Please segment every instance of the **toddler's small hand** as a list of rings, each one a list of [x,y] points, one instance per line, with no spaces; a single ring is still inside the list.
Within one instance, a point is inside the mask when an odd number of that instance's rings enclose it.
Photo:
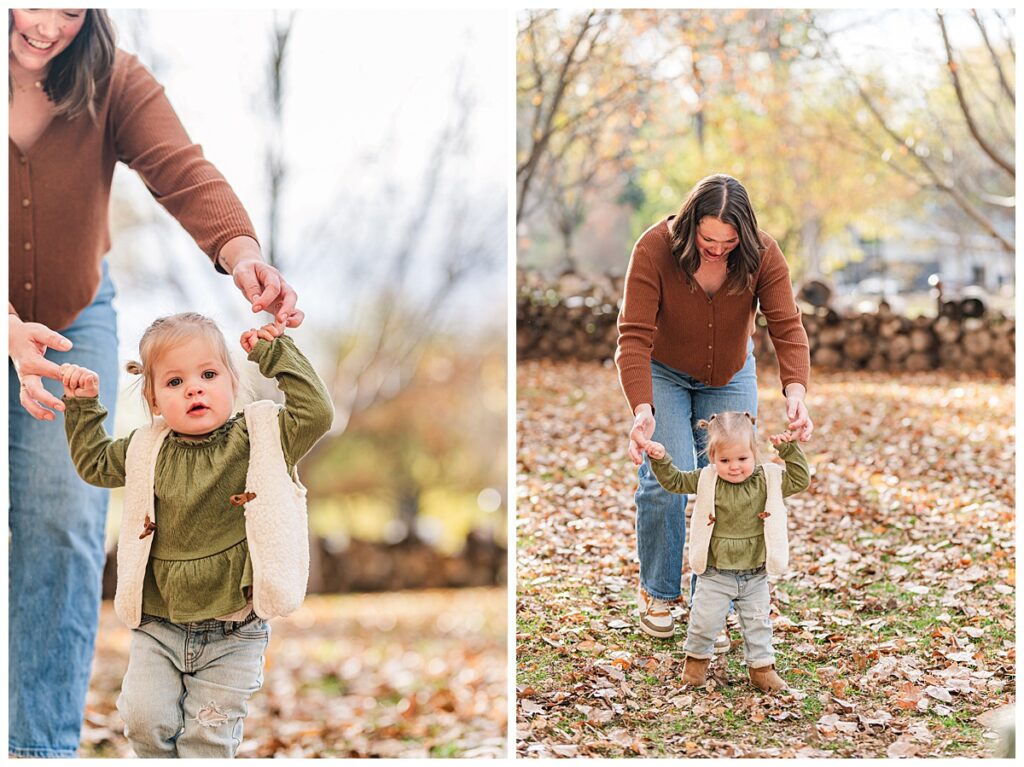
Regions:
[[[258,332],[259,338],[270,341],[272,341],[283,334],[283,325],[279,323],[268,323],[261,327]]]
[[[786,431],[778,434],[772,435],[769,438],[773,446],[777,446],[784,442],[791,442],[797,439],[798,435],[794,432],[787,429]]]
[[[61,381],[64,387],[64,396],[71,397],[97,397],[99,383],[98,374],[86,368],[68,363],[60,366]]]
[[[652,459],[659,460],[665,457],[666,451],[663,444],[653,441],[649,441],[645,449],[647,453]]]
[[[269,323],[258,329],[254,328],[242,333],[240,340],[241,347],[247,354],[251,352],[258,340],[263,339],[270,341],[283,334],[283,326],[278,323]]]

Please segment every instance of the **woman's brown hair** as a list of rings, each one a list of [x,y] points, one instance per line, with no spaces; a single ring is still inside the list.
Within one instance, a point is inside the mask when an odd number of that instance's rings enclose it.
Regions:
[[[70,119],[86,112],[95,120],[99,90],[108,80],[113,67],[116,48],[115,30],[106,9],[85,8],[85,19],[82,27],[67,48],[54,58],[49,67],[43,89],[54,106],[55,114]],[[9,36],[13,33],[14,25],[13,11],[9,9]],[[9,74],[9,102],[13,97],[12,81]]]
[[[740,243],[728,254],[726,286],[730,295],[753,289],[753,276],[760,264],[762,252],[765,248],[760,238],[756,217],[745,189],[739,181],[725,174],[714,174],[698,182],[688,196],[670,227],[672,254],[693,289],[695,285],[694,275],[700,266],[700,255],[696,243],[698,225],[706,217],[712,217],[734,227]]]

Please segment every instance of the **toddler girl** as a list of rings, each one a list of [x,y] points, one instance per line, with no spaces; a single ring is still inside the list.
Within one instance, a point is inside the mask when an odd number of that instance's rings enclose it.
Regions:
[[[653,472],[663,487],[673,493],[697,493],[697,499],[689,527],[689,562],[698,579],[692,600],[685,644],[684,684],[703,686],[713,651],[714,640],[724,626],[731,602],[735,605],[743,637],[745,658],[752,684],[763,691],[777,691],[787,686],[775,671],[767,574],[780,575],[788,568],[788,542],[784,498],[809,487],[809,468],[794,434],[788,431],[769,438],[785,461],[785,469],[773,463],[758,464],[754,420],[748,413],[723,412],[697,424],[708,431],[707,452],[711,465],[695,471],[684,472],[676,469],[662,444],[651,441],[646,446]]]
[[[157,319],[145,332],[140,343],[141,362],[128,363],[129,372],[141,374],[143,396],[153,422],[115,441],[102,428],[107,413],[98,400],[98,375],[76,365],[62,366],[66,433],[74,466],[85,482],[102,487],[126,487],[118,550],[118,572],[115,611],[132,630],[129,663],[117,704],[125,724],[125,734],[139,757],[233,757],[240,744],[248,698],[262,686],[263,655],[269,638],[267,619],[296,610],[304,597],[309,565],[304,489],[298,481],[294,465],[330,427],[334,413],[324,383],[278,324],[243,332],[240,344],[265,377],[275,377],[287,400],[283,409],[269,401],[253,403],[232,415],[239,379],[221,332],[212,320],[192,312]]]

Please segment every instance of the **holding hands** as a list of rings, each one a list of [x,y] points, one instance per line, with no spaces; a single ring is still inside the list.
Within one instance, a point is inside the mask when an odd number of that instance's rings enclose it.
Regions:
[[[60,378],[64,386],[64,397],[97,397],[99,393],[99,381],[98,374],[91,370],[74,364],[66,363],[60,366]]]
[[[773,446],[777,447],[782,443],[792,442],[798,439],[799,437],[798,433],[788,429],[781,433],[768,436]]]
[[[240,340],[241,347],[247,354],[251,352],[258,340],[262,339],[272,341],[283,334],[284,330],[281,323],[269,323],[258,329],[251,329],[242,333]]]
[[[20,402],[26,411],[38,420],[54,420],[53,410],[64,411],[64,404],[44,388],[42,382],[43,376],[60,380],[59,366],[44,356],[48,348],[63,352],[72,349],[71,341],[39,323],[21,321],[16,314],[9,313],[9,354],[20,382]]]
[[[664,458],[666,451],[664,445],[653,440],[648,442],[645,451],[651,459],[658,460]]]
[[[635,417],[629,436],[630,441],[628,451],[633,464],[639,466],[643,461],[643,452],[648,452],[651,444],[651,438],[655,429],[655,421],[650,404],[642,404],[637,406]]]
[[[264,262],[258,243],[250,237],[241,235],[226,242],[218,255],[218,262],[232,278],[236,286],[251,305],[254,313],[265,311],[272,313],[276,322],[289,327],[298,327],[304,319],[304,313],[296,308],[297,296],[295,291],[275,267]]]

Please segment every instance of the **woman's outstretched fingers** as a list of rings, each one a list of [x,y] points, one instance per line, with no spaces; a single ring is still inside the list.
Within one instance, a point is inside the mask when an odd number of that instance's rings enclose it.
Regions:
[[[801,399],[791,399],[787,403],[788,430],[798,435],[800,441],[807,441],[810,437],[813,430],[813,426],[805,402]]]
[[[295,306],[297,301],[297,295],[295,291],[282,276],[280,279],[280,293],[277,300],[274,303],[274,312],[276,320],[280,323],[286,323],[291,327],[296,327],[298,323],[294,325],[290,324],[291,321],[296,312]],[[301,312],[299,312],[300,316],[298,322],[301,323]]]
[[[23,375],[20,382],[20,394],[19,399],[22,406],[34,417],[39,420],[52,420],[56,417],[49,408],[62,411],[66,408],[62,402],[43,387],[41,376],[35,375]]]

